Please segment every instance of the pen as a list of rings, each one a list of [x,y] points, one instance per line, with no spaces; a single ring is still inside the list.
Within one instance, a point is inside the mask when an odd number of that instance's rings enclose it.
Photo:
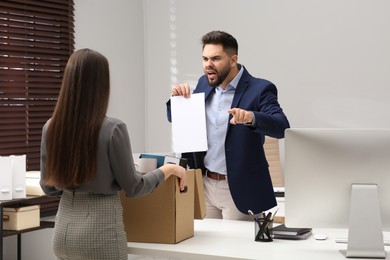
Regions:
[[[279,208],[277,208],[275,212],[271,218],[272,221],[276,215],[277,211],[278,213]]]
[[[249,215],[253,218],[254,221],[258,224],[259,228],[260,228],[262,224],[261,221],[261,220],[258,215],[254,214],[251,210],[248,210]]]
[[[253,218],[253,220],[257,221],[257,218],[251,210],[248,210],[249,215]]]
[[[268,223],[271,218],[272,214],[271,212],[268,212],[265,219],[266,223],[267,221]]]
[[[269,224],[272,220],[272,213],[270,212],[269,211],[266,217],[262,226],[263,233],[265,230],[266,230]]]
[[[265,229],[271,221],[272,213],[270,212],[268,212],[266,217],[262,226],[263,226],[263,230],[265,230]]]

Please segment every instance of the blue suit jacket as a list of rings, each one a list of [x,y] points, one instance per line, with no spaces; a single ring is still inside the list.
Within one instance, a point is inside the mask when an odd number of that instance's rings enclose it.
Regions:
[[[225,143],[226,162],[229,186],[232,197],[238,209],[246,215],[249,209],[256,213],[258,213],[276,206],[276,201],[267,162],[264,151],[263,146],[266,135],[276,138],[284,138],[284,130],[289,127],[289,123],[278,102],[276,85],[266,80],[252,77],[245,68],[243,74],[237,86],[231,107],[234,108],[241,108],[254,113],[256,122],[255,127],[240,125],[233,125],[229,123]],[[202,76],[199,80],[194,93],[204,92],[206,100],[215,93],[214,88],[209,85],[205,76]],[[203,159],[206,152],[184,154],[182,156],[188,158],[191,167],[204,169]],[[169,100],[167,103],[167,110],[168,120],[171,121],[170,106]]]

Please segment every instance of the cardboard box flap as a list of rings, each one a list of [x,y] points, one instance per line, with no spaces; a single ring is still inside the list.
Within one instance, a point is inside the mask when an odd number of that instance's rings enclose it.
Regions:
[[[39,209],[39,205],[33,205],[31,206],[27,206],[12,208],[3,208],[3,212],[12,212],[16,213],[20,212],[24,212],[28,211],[35,210]]]
[[[194,183],[194,189],[195,187],[194,196],[195,196],[194,201],[194,218],[197,219],[204,219],[206,214],[206,208],[204,191],[203,182],[202,172],[200,168],[195,170]]]

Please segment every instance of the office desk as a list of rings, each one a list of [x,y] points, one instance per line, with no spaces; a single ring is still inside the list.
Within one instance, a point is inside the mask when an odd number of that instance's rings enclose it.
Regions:
[[[275,240],[272,242],[254,242],[254,222],[210,219],[209,219],[195,220],[195,236],[177,244],[161,244],[128,242],[128,254],[159,256],[162,257],[171,257],[177,259],[262,259],[273,260],[296,259],[337,260],[345,260],[344,255],[338,250],[345,250],[347,246],[346,244],[335,243],[335,238],[343,237],[347,237],[347,231],[340,229],[314,229],[313,232],[320,232],[328,235],[328,239],[323,241],[316,240],[311,236],[305,240]],[[388,247],[385,247],[387,254],[387,259],[390,259]],[[384,238],[388,239],[390,235],[387,231]]]

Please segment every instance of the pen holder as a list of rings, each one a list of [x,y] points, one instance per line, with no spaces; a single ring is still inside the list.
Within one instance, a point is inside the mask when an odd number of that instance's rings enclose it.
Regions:
[[[273,240],[273,234],[272,230],[273,226],[273,219],[262,219],[260,218],[254,221],[255,227],[255,241],[264,242],[272,242]]]

